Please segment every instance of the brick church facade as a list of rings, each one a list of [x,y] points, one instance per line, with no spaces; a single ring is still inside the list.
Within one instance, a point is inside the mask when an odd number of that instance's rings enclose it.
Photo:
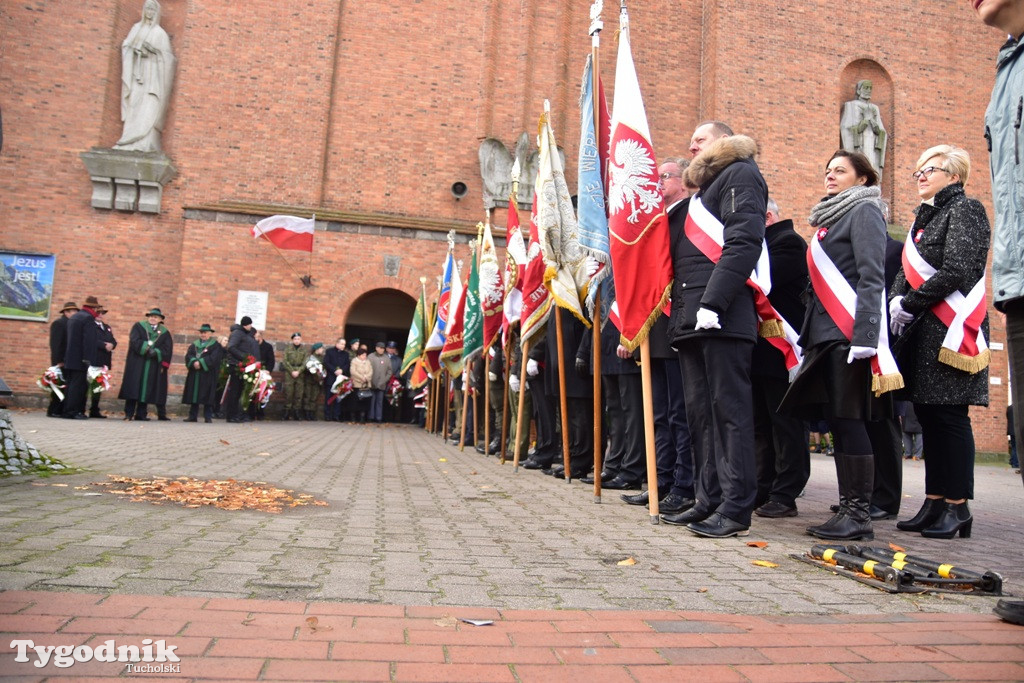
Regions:
[[[309,341],[331,342],[342,334],[403,336],[423,277],[437,279],[451,228],[458,232],[460,259],[485,212],[478,149],[490,137],[512,149],[523,131],[533,138],[544,99],[550,100],[555,134],[565,153],[570,187],[575,181],[579,82],[590,45],[587,0],[489,0],[475,3],[407,2],[161,0],[161,22],[178,61],[161,145],[177,172],[163,188],[159,213],[95,208],[81,152],[112,146],[120,136],[121,44],[141,15],[142,0],[26,1],[0,7],[2,147],[0,151],[0,250],[57,256],[50,321],[64,302],[94,295],[111,310],[107,317],[121,343],[114,357],[115,382],[120,374],[129,329],[152,305],[161,307],[177,343],[170,384],[173,403],[185,376],[181,357],[201,322],[225,332],[234,320],[239,290],[267,292],[267,338],[281,347],[296,329]],[[784,216],[805,227],[805,215],[822,193],[823,164],[839,144],[839,111],[860,79],[869,78],[889,136],[883,186],[895,226],[907,230],[917,200],[910,174],[921,150],[946,141],[969,150],[975,164],[967,190],[990,205],[983,118],[1000,38],[977,21],[966,2],[897,3],[867,0],[840,9],[822,2],[635,0],[629,2],[634,56],[658,156],[685,156],[690,134],[701,120],[720,119],[760,142],[760,166]],[[35,380],[48,364],[47,325],[0,318],[0,372],[24,406],[40,403]],[[249,233],[256,220],[275,213],[317,214],[314,253],[279,253]],[[991,408],[973,412],[979,448],[1005,449],[1006,352],[993,350]],[[610,101],[613,97],[618,2],[607,2],[603,14],[601,69]],[[992,342],[1004,341],[1002,321],[992,313]],[[491,215],[500,235],[506,211],[496,208]],[[468,186],[464,198],[452,195],[454,182]]]

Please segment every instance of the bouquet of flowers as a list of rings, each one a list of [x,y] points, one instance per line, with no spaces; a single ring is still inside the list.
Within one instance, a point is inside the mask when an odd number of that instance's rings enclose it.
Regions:
[[[62,373],[62,369],[58,366],[50,366],[36,382],[39,387],[57,396],[58,400],[64,400],[64,395],[62,390],[66,388],[66,383]]]
[[[400,380],[396,377],[392,377],[389,381],[386,390],[385,396],[389,404],[394,407],[398,406],[402,390],[402,386]]]
[[[88,392],[90,395],[101,393],[110,389],[112,385],[111,375],[107,366],[97,367],[99,366],[92,366],[88,368],[87,375],[89,386]]]
[[[354,386],[350,378],[342,374],[337,376],[331,388],[332,396],[328,399],[328,403],[333,403],[341,400],[354,391]]]
[[[255,393],[258,382],[260,378],[261,368],[261,363],[250,354],[244,362],[239,364],[240,377],[245,385],[241,395],[241,406],[243,410],[247,410]]]
[[[252,398],[259,402],[260,407],[266,407],[274,391],[275,385],[271,373],[266,370],[261,368],[258,372],[258,377],[252,389]]]
[[[325,379],[327,375],[326,371],[321,361],[314,356],[310,356],[307,360],[305,366],[310,373],[317,376],[321,379]]]

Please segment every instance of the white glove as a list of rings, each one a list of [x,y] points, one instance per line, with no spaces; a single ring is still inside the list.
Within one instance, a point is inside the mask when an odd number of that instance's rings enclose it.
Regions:
[[[889,309],[890,319],[892,323],[899,323],[902,325],[906,325],[913,321],[914,317],[912,314],[904,310],[902,306],[903,296],[899,296],[890,301]]]
[[[528,359],[527,365],[526,367],[527,375],[531,377],[536,377],[539,373],[539,365],[536,360],[532,359]]]
[[[849,364],[856,360],[871,358],[877,355],[877,349],[873,347],[854,346],[856,345],[850,347],[847,363]]]
[[[514,375],[510,375],[509,380],[509,386],[513,393],[518,393],[520,389],[520,380],[518,376]]]
[[[601,264],[596,259],[591,256],[587,256],[585,262],[587,276],[592,278],[599,270],[601,268]]]
[[[498,380],[498,377],[496,373],[492,372],[488,372],[488,377],[489,381],[494,382]]]
[[[488,349],[488,355],[491,359],[495,358],[496,354],[496,350],[493,346]]]
[[[697,311],[695,330],[720,329],[719,317],[717,313],[709,309],[701,308]]]
[[[464,386],[468,386],[469,378],[468,371],[464,370],[462,373],[461,378]]]

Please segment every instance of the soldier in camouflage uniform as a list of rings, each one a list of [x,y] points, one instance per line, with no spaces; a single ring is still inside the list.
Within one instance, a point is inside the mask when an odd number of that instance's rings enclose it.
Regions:
[[[321,373],[325,371],[323,364],[326,349],[321,342],[317,342],[312,345],[312,353],[307,357],[302,374],[305,384],[303,391],[303,417],[309,421],[316,421],[318,412],[324,403],[323,384],[325,375],[311,372],[307,363],[314,358],[320,363]]]
[[[283,420],[302,420],[300,412],[303,408],[304,390],[306,385],[304,374],[306,374],[305,364],[308,354],[303,347],[301,334],[297,332],[291,336],[291,344],[285,352],[282,367],[284,371],[285,412]]]

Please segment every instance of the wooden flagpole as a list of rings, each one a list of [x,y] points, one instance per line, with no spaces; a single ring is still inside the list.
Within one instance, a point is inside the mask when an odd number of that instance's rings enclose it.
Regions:
[[[603,413],[602,402],[601,323],[601,293],[599,288],[595,293],[593,309],[594,313],[592,323],[593,414],[594,502],[600,504],[602,488],[603,450],[604,444],[602,424]],[[598,0],[591,5],[591,20],[590,33],[592,40],[592,93],[595,139],[598,150],[598,163],[600,168],[601,159],[600,140],[600,109],[598,100],[599,90],[599,57],[600,33],[603,28],[603,23],[600,18],[603,1]]]
[[[560,410],[561,436],[563,456],[564,474],[566,482],[571,481],[569,442],[569,426],[567,402],[566,376],[561,309],[557,304],[555,308],[556,342],[558,357],[558,373],[560,400]]]
[[[285,258],[282,251],[267,235],[265,231],[261,227],[260,231],[260,235],[264,237],[266,241],[272,244],[280,258],[284,261],[305,286],[305,279],[300,275],[298,270]]]
[[[657,476],[656,453],[654,429],[652,380],[651,371],[651,361],[649,345],[649,339],[645,338],[641,345],[641,367],[645,438],[648,485],[649,508],[651,524],[658,524],[660,520],[659,499]]]
[[[311,219],[313,222],[313,243],[311,244],[311,248],[307,268],[307,275],[302,280],[305,287],[312,287],[312,279],[311,275],[312,269],[313,247],[312,245],[315,244],[315,213],[312,213]]]
[[[442,437],[444,441],[447,441],[449,436],[448,428],[449,424],[450,398],[449,392],[450,384],[450,377],[448,371],[444,369],[442,371],[442,376],[444,380],[444,409],[443,414]]]
[[[524,393],[526,389],[527,374],[526,369],[528,355],[530,348],[529,341],[523,346],[520,366],[520,389],[518,399],[516,442],[514,452],[513,467],[513,471],[517,473],[521,454],[522,435],[524,427],[524,412],[525,402]]]

